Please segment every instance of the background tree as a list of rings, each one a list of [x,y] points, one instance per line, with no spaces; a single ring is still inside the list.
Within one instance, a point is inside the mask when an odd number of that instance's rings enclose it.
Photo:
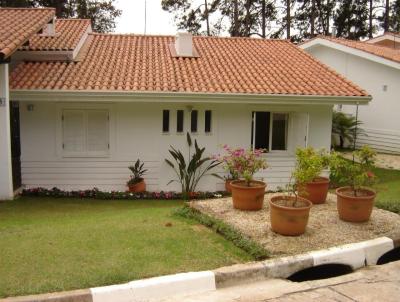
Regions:
[[[121,10],[117,9],[114,4],[115,0],[0,0],[0,7],[52,7],[56,8],[56,16],[60,18],[87,18],[91,19],[94,31],[99,32],[109,32],[115,30],[115,19],[121,15]]]
[[[393,1],[391,7],[390,5],[389,24],[389,30],[392,31],[396,32],[400,32],[400,0],[396,0],[394,1]]]
[[[336,10],[334,23],[337,29],[337,37],[342,37],[355,40],[368,36],[368,27],[369,9],[368,0],[341,0]]]

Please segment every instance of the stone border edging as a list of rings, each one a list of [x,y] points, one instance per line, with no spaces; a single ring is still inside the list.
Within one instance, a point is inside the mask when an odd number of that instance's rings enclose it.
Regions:
[[[151,299],[164,298],[175,295],[186,295],[216,290],[216,289],[235,285],[239,283],[247,283],[272,278],[286,278],[303,269],[325,264],[340,264],[349,265],[355,270],[364,266],[375,265],[380,257],[387,252],[400,246],[400,232],[393,236],[387,237],[381,237],[367,241],[339,246],[298,255],[224,267],[209,271],[183,273],[133,281],[128,283],[80,290],[29,296],[1,299],[0,302],[126,302],[145,301]]]

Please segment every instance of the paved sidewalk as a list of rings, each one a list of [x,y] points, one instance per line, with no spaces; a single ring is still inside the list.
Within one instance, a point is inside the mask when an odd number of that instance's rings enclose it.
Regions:
[[[292,301],[340,301],[345,302],[349,301],[370,302],[380,301],[385,302],[396,302],[400,301],[400,261],[396,261],[385,265],[367,267],[350,274],[334,278],[297,283],[279,279],[272,279],[254,283],[221,289],[215,291],[197,295],[176,297],[166,299],[159,301],[166,302],[178,301],[185,302],[258,302],[267,301],[271,302]]]

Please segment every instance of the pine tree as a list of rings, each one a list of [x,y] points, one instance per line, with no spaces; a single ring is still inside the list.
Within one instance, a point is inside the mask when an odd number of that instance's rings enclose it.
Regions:
[[[359,39],[367,36],[368,34],[369,5],[367,0],[341,0],[335,12],[334,24],[337,29],[337,37],[342,37],[355,40],[359,40]]]
[[[389,25],[389,30],[392,31],[396,32],[400,32],[400,0],[394,0],[390,8]]]

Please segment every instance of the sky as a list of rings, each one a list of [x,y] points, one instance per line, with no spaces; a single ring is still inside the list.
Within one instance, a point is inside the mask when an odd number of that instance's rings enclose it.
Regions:
[[[146,33],[149,34],[176,35],[177,29],[174,23],[174,18],[172,14],[162,10],[161,5],[161,0],[120,0],[116,0],[116,7],[122,10],[122,14],[116,21],[117,25],[115,31],[117,33],[127,33],[144,34],[145,14],[145,2],[147,1],[147,26]]]

